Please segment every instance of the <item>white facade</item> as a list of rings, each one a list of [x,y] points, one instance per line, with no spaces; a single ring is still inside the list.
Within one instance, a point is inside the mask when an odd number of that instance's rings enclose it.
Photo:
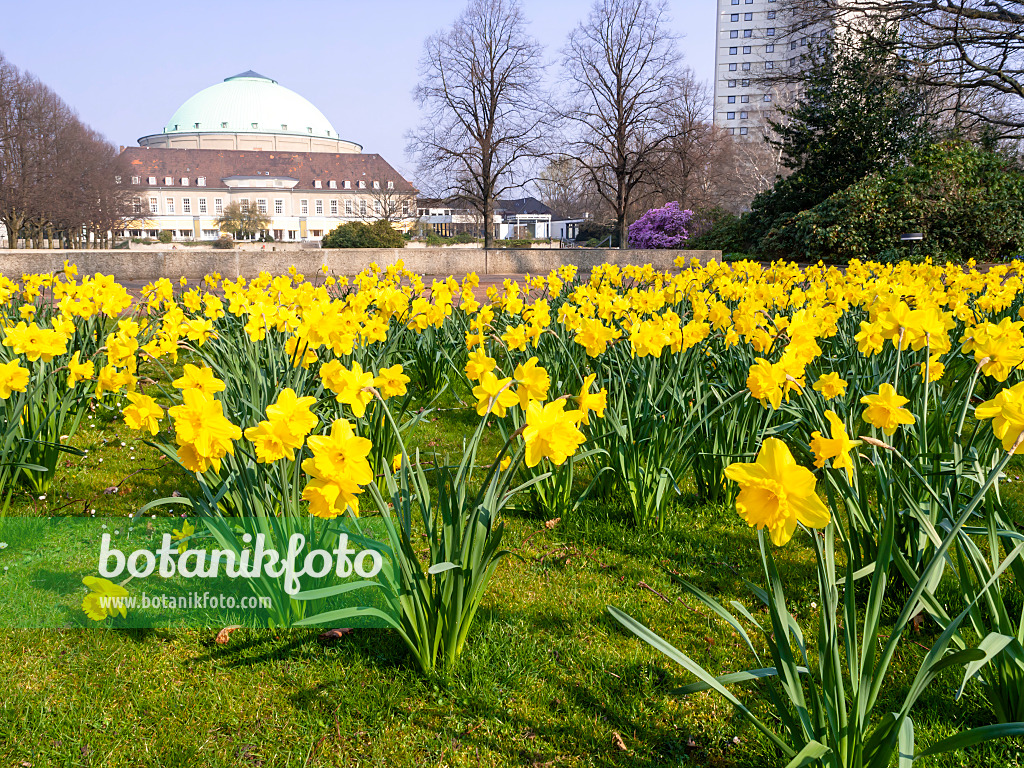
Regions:
[[[788,91],[765,83],[761,80],[787,68],[800,67],[803,57],[816,40],[832,35],[833,24],[824,14],[819,18],[805,18],[798,21],[787,11],[786,0],[718,0],[716,70],[714,85],[714,124],[734,135],[760,140],[768,126],[767,121],[776,107],[784,104],[792,97]],[[848,13],[856,13],[856,0],[851,0],[842,11],[849,21]]]
[[[760,137],[777,95],[757,83],[757,79],[783,65],[786,60],[782,38],[784,21],[778,0],[718,0],[718,16],[714,110],[714,124],[734,135]]]
[[[231,177],[209,181],[217,187],[165,185],[165,179],[158,179],[158,185],[145,186],[145,178],[136,198],[136,207],[141,219],[124,233],[133,237],[157,237],[162,230],[169,230],[174,241],[216,240],[223,234],[216,223],[224,208],[233,203],[254,206],[271,220],[265,232],[278,241],[318,240],[340,224],[355,221],[372,221],[382,217],[382,205],[398,206],[402,218],[411,217],[416,195],[400,195],[382,200],[382,196],[371,189],[344,189],[332,188],[296,189],[297,180],[293,178]]]

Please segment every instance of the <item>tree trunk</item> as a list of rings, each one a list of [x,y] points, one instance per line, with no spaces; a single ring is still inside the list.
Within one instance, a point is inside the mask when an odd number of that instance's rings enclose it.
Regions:
[[[23,221],[23,219],[15,216],[7,219],[6,224],[8,233],[9,249],[17,249],[18,245],[18,238]]]
[[[483,213],[484,227],[484,248],[489,249],[493,247],[493,209],[490,199],[484,201],[484,209]]]
[[[626,221],[626,214],[624,210],[618,213],[617,218],[617,226],[620,242],[618,247],[623,250],[628,249],[628,227]]]

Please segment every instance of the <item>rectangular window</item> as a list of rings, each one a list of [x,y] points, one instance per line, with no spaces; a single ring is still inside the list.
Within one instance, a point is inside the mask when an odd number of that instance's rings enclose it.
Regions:
[[[360,212],[360,216],[366,216],[367,211],[366,200],[360,200],[359,206]]]
[[[324,211],[323,200],[319,199],[315,201],[315,215],[323,215]]]
[[[314,181],[314,188],[318,188],[316,189],[322,188],[322,183],[320,179]]]
[[[351,216],[353,211],[352,200],[346,200],[344,210],[346,216]]]
[[[133,176],[132,179],[132,184],[137,185],[141,183],[141,177],[137,176]]]
[[[185,187],[189,186],[189,178],[187,177],[182,177],[181,180],[181,186]]]
[[[767,28],[766,31],[766,36],[775,36],[776,32],[775,28]]]
[[[744,38],[748,38],[752,37],[752,29],[745,29],[744,32],[743,36]]]
[[[774,11],[771,11],[767,12],[767,18],[770,19],[775,19],[776,17],[776,12]]]
[[[754,14],[750,13],[745,13],[744,16],[744,20],[747,21],[751,21]]]
[[[308,199],[300,199],[300,215],[308,215],[309,209]]]
[[[347,180],[346,179],[343,183],[343,188],[346,189],[351,189],[351,181]]]
[[[738,53],[738,48],[736,47],[730,47],[729,50],[729,54],[732,55],[737,55]]]
[[[337,189],[337,184],[336,180],[330,180],[329,183],[329,188],[333,189]]]
[[[394,189],[394,182],[392,181],[388,181],[387,184],[387,189],[391,190]]]
[[[158,214],[158,198],[154,197],[149,197],[149,210],[151,214]]]
[[[358,183],[358,188],[360,189],[364,189],[366,188],[366,184],[365,180],[360,180]]]
[[[330,202],[330,212],[332,216],[338,216],[338,200],[333,198]]]
[[[373,189],[380,189],[380,182],[376,180],[374,181],[373,182]]]
[[[768,44],[770,45],[766,45],[765,50],[768,54],[774,52],[774,44]]]
[[[164,186],[173,186],[173,181],[172,177],[167,176],[169,177],[164,177]]]
[[[200,214],[208,214],[207,198],[198,198],[198,210]]]
[[[740,114],[740,119],[747,119],[749,114],[745,111],[741,111]]]
[[[257,209],[260,214],[268,214],[268,201],[265,199],[257,199]]]
[[[764,103],[765,102],[771,102],[773,97],[769,94],[765,94],[763,98]]]
[[[379,200],[375,200],[374,203],[374,213],[379,216],[381,213],[381,204]]]
[[[737,64],[735,63],[731,63],[728,65],[729,71],[737,71]]]
[[[735,112],[727,112],[727,119],[731,120],[736,118],[735,117]]]
[[[746,54],[750,54],[751,52],[751,46],[744,46],[743,49],[743,53]]]
[[[156,177],[149,177],[148,180],[149,185],[156,185],[157,181]]]
[[[282,215],[284,212],[284,203],[283,199],[275,199],[274,204],[274,213],[277,215]]]
[[[737,87],[737,81],[735,80],[729,80],[728,83],[728,87],[733,88]]]
[[[249,202],[250,202],[248,198],[242,198],[238,201],[240,206],[243,211],[249,209]]]
[[[750,79],[742,79],[740,82],[741,87],[749,87],[750,83]]]
[[[133,213],[137,215],[142,213],[142,199],[137,197],[133,199]]]
[[[744,62],[742,65],[742,70],[750,70],[752,65],[748,62]]]
[[[739,20],[739,14],[731,14],[730,19],[731,22],[738,22]]]
[[[183,214],[191,214],[191,199],[186,197],[182,201],[182,206]]]
[[[738,38],[739,34],[739,30],[731,30],[729,34],[730,38],[734,38],[732,39]]]
[[[748,128],[746,127],[741,127],[739,133],[740,131],[740,135],[747,135],[748,133]]]
[[[765,63],[765,68],[766,70],[770,70],[774,69],[774,62],[770,61],[766,62]]]
[[[174,214],[175,212],[174,206],[174,202],[173,198],[168,197],[165,201],[165,209],[168,214]]]
[[[223,213],[223,198],[215,198],[214,205],[214,210],[215,214],[220,215]]]
[[[749,96],[747,95],[742,95],[740,99],[741,103],[749,103]]]
[[[410,204],[408,200],[404,200],[402,203],[402,212],[403,216],[409,216]]]
[[[204,187],[206,186],[206,177],[201,176],[197,178],[197,186]]]

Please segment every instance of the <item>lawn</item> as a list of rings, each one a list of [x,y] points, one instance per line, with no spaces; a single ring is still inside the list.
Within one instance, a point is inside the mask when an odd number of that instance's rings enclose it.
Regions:
[[[329,643],[319,640],[319,630],[237,630],[226,644],[215,643],[216,631],[86,630],[11,631],[0,634],[0,649],[10,668],[0,684],[0,766],[599,766],[766,766],[782,764],[763,740],[716,694],[674,695],[673,690],[692,681],[682,670],[622,629],[604,611],[609,604],[624,609],[717,674],[748,668],[752,661],[731,629],[685,593],[673,577],[685,578],[726,603],[734,599],[755,610],[744,580],[762,581],[756,537],[730,507],[698,505],[684,483],[683,494],[673,502],[664,533],[639,533],[618,498],[588,501],[577,514],[553,522],[523,499],[519,510],[508,513],[505,544],[516,552],[499,566],[456,672],[427,678],[417,671],[399,639],[386,630],[357,630]],[[9,515],[90,515],[123,519],[153,499],[190,491],[190,479],[114,418],[114,412],[91,412],[71,444],[84,453],[65,457],[59,479],[44,497],[19,494]],[[992,720],[986,703],[973,686],[954,702],[962,672],[954,668],[939,679],[913,713],[919,746]],[[422,449],[456,458],[476,415],[451,397],[416,430],[412,441]],[[801,533],[777,554],[794,609],[807,632],[815,613],[813,556]],[[1009,740],[917,763],[922,766],[1016,766],[1024,763],[1024,742]],[[896,706],[939,630],[927,622],[902,645],[887,692]],[[1011,482],[1007,505],[1020,510],[1024,497]],[[770,717],[752,687],[743,700]],[[497,439],[490,435],[484,447],[494,452]]]

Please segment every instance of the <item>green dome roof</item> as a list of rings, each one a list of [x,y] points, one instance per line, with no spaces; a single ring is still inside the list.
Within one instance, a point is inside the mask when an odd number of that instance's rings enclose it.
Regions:
[[[205,133],[210,132],[291,134],[339,139],[337,132],[324,115],[311,103],[300,95],[253,71],[247,71],[200,91],[180,106],[164,128],[164,133]]]

